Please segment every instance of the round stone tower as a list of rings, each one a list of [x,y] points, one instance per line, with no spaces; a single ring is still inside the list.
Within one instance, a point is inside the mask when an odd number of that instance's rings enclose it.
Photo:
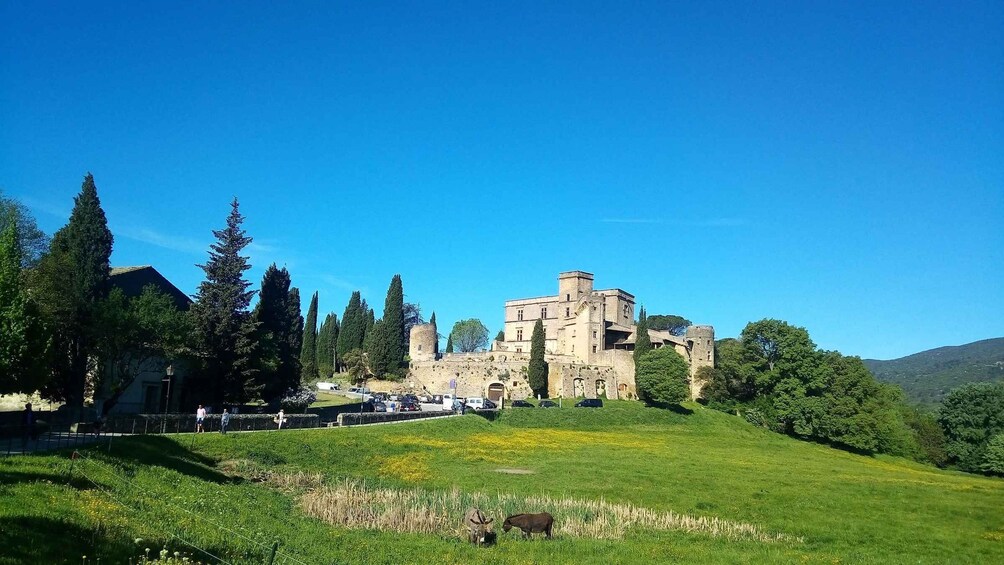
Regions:
[[[714,327],[709,325],[699,325],[697,326],[687,326],[685,336],[686,342],[691,354],[690,372],[691,378],[691,398],[696,399],[700,397],[704,383],[698,381],[694,378],[699,368],[707,366],[714,367]]]
[[[409,356],[412,361],[427,361],[436,359],[436,347],[438,339],[437,329],[435,324],[420,324],[412,327],[410,331],[410,337]]]

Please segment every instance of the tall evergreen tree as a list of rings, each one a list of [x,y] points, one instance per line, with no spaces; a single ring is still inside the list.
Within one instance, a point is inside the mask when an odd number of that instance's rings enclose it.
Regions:
[[[256,374],[253,364],[255,323],[248,309],[254,291],[248,290],[250,284],[243,275],[250,267],[247,257],[240,254],[252,240],[241,227],[244,217],[240,214],[238,201],[234,197],[226,228],[212,231],[216,240],[211,246],[207,263],[199,266],[206,272],[206,279],[200,284],[192,310],[201,343],[201,353],[204,361],[202,383],[207,389],[200,392],[209,398],[203,404],[221,405],[225,402],[244,402],[257,396],[261,391],[254,381]]]
[[[315,291],[310,303],[304,326],[303,333],[302,347],[300,357],[302,370],[301,373],[302,377],[312,382],[318,378],[317,345],[317,323],[318,293]]]
[[[33,393],[41,387],[48,374],[46,360],[49,345],[40,314],[28,294],[22,270],[22,257],[18,234],[18,223],[10,222],[0,234],[0,394],[21,393]]]
[[[434,311],[430,318],[429,322],[433,327],[434,334],[436,338],[434,345],[434,354],[438,355],[439,351],[439,339],[440,335],[439,335],[437,326],[436,321],[436,316]]]
[[[384,312],[380,323],[375,326],[373,335],[370,341],[370,346],[367,350],[372,370],[377,377],[394,373],[403,365],[405,352],[404,347],[404,314],[403,287],[400,275],[394,275],[391,282],[386,296]]]
[[[94,322],[98,304],[108,296],[110,271],[109,261],[113,244],[113,237],[107,225],[107,220],[99,200],[93,177],[89,172],[85,177],[67,225],[56,233],[53,239],[54,253],[65,258],[65,264],[68,268],[69,280],[57,281],[55,287],[63,289],[71,303],[67,318],[62,321],[61,354],[66,356],[65,363],[56,362],[67,369],[56,396],[62,396],[70,407],[79,408],[83,406],[88,374],[94,357],[95,347],[93,337],[95,333]]]
[[[354,349],[362,349],[365,332],[366,318],[363,310],[359,291],[354,291],[343,313],[340,329],[337,338],[337,358],[344,361],[346,354]]]
[[[528,377],[527,382],[535,396],[547,398],[548,394],[548,366],[544,358],[545,350],[545,339],[543,325],[541,319],[537,319],[531,337],[531,342],[530,359],[528,369]]]
[[[651,339],[648,332],[648,325],[646,312],[644,306],[640,310],[638,322],[636,326],[635,339],[634,359],[636,366],[640,358],[646,353],[652,350],[652,346]]]
[[[336,343],[338,331],[338,321],[337,316],[333,313],[328,313],[318,330],[317,343],[318,368],[322,378],[328,378],[335,369],[336,363]]]
[[[278,401],[286,390],[296,387],[300,381],[300,346],[302,338],[302,320],[298,290],[291,287],[291,278],[286,268],[279,269],[274,263],[266,270],[263,278],[258,302],[254,311],[254,319],[257,323],[258,360],[258,382],[262,387],[261,398],[270,404]]]
[[[453,353],[454,349],[452,337],[452,332],[448,337],[447,344],[445,349],[445,353]]]

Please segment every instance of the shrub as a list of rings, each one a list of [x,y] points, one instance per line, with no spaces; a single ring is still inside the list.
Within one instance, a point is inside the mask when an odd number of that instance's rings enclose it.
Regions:
[[[316,401],[316,392],[308,388],[305,387],[297,389],[288,389],[280,401],[280,405],[284,411],[292,413],[301,413],[305,411],[308,406]]]
[[[690,391],[689,386],[689,369],[685,360],[673,348],[665,347],[649,351],[641,355],[636,363],[636,385],[639,397],[648,404],[675,404],[688,399]]]

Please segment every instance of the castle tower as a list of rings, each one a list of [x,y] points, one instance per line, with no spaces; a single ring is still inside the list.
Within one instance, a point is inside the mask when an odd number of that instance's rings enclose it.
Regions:
[[[436,346],[438,339],[437,326],[433,323],[416,325],[411,328],[410,333],[409,357],[413,361],[427,361],[436,359]]]
[[[593,274],[582,271],[569,271],[560,273],[558,279],[559,285],[558,294],[559,310],[558,315],[559,319],[569,319],[575,316],[575,306],[581,297],[590,295],[593,290]]]
[[[700,367],[714,367],[714,327],[707,325],[687,326],[685,337],[690,354],[691,399],[696,399],[700,397],[705,383],[696,381],[695,376]]]

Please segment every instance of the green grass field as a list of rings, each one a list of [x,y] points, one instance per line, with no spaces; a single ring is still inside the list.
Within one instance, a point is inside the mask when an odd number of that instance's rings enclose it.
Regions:
[[[494,423],[477,416],[359,428],[130,438],[87,451],[72,465],[66,454],[5,458],[0,464],[0,563],[80,563],[84,554],[90,562],[123,563],[150,547],[154,553],[164,546],[213,563],[193,545],[233,563],[263,563],[272,540],[281,541],[278,563],[932,563],[1004,563],[1004,481],[940,470],[897,458],[860,456],[780,436],[750,426],[740,419],[693,405],[691,414],[674,413],[629,402],[609,402],[603,409],[512,409]],[[460,537],[460,518],[469,504],[477,504],[502,523],[503,513],[546,510],[555,515],[555,540],[523,540],[516,532],[500,533],[496,547],[473,548]]]
[[[317,408],[343,405],[358,402],[358,399],[351,399],[341,394],[329,392],[318,391],[316,401],[310,405],[310,408]]]

